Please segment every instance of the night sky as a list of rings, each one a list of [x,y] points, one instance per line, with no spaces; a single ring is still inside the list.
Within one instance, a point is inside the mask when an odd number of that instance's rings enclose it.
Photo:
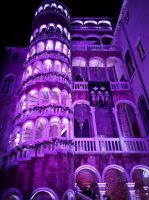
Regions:
[[[6,0],[1,3],[0,20],[0,49],[1,49],[5,46],[28,46],[31,33],[31,28],[33,17],[34,19],[35,10],[41,1],[42,0],[12,0],[6,1]],[[114,19],[115,24],[120,11],[120,10],[123,0],[91,0],[93,1],[85,0],[61,0],[61,2],[65,4],[69,9],[71,13],[72,16],[90,16],[88,17],[95,16],[97,17],[102,16],[113,17]]]

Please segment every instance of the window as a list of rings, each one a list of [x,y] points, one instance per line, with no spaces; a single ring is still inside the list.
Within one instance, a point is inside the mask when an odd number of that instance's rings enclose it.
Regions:
[[[12,58],[14,61],[18,60],[19,56],[19,53],[14,53]]]
[[[129,12],[127,11],[125,17],[125,19],[126,25],[129,21]]]
[[[141,42],[141,40],[140,40],[137,46],[137,50],[138,50],[141,61],[143,61],[145,57],[145,52],[143,46]]]
[[[128,71],[130,78],[131,78],[135,70],[135,69],[131,56],[129,51],[127,49],[125,56],[125,61]]]
[[[139,110],[143,123],[145,130],[147,135],[149,136],[149,131],[148,133],[149,127],[149,110],[146,103],[145,99],[143,95],[142,94],[139,98],[138,102],[138,106]]]
[[[15,80],[14,76],[11,75],[9,76],[5,79],[1,90],[1,94],[10,94],[12,91],[13,84],[14,82],[14,78]]]

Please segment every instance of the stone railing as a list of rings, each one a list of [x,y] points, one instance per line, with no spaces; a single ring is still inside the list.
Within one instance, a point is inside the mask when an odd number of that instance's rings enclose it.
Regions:
[[[119,91],[124,90],[122,91],[127,90],[125,91],[131,90],[129,82],[125,81],[127,82],[110,82],[110,86],[112,91]]]
[[[43,106],[34,106],[33,108],[29,108],[29,109],[23,111],[17,115],[15,116],[14,121],[15,124],[23,123],[26,119],[36,119],[36,118],[41,116],[41,115],[45,117],[47,117],[53,115],[60,115],[65,117],[66,116],[70,117],[71,119],[73,112],[69,107],[64,107],[61,105],[57,106],[59,105],[55,105],[49,104],[51,105]]]
[[[24,160],[29,160],[33,157],[42,157],[46,154],[54,154],[59,152],[63,153],[82,154],[87,154],[118,153],[133,153],[131,154],[138,153],[148,153],[149,155],[149,139],[145,138],[104,138],[103,136],[95,138],[79,138],[69,139],[52,138],[51,140],[45,141],[41,141],[33,145],[27,144],[22,144],[22,146],[21,147],[17,147],[11,151],[9,155],[5,157],[5,165],[8,166],[13,165],[19,161]]]
[[[129,82],[110,82],[110,86],[112,91],[126,91],[131,90]],[[76,91],[80,90],[80,91],[84,90],[88,90],[88,82],[73,82],[72,87],[73,90],[78,90]]]
[[[73,43],[72,41],[71,50],[74,51],[76,50],[81,51],[119,51],[119,48],[117,46],[111,45],[88,45],[84,44],[84,45],[73,44]]]
[[[38,82],[58,82],[64,84],[66,84],[68,88],[69,87],[71,86],[71,81],[68,76],[64,76],[64,75],[52,72],[48,72],[50,73],[44,73],[35,75],[30,77],[23,82],[21,87],[18,92],[19,93],[23,90],[32,85],[36,84]]]
[[[75,90],[80,90],[80,91],[84,90],[88,90],[88,82],[73,82],[73,84],[72,89]]]

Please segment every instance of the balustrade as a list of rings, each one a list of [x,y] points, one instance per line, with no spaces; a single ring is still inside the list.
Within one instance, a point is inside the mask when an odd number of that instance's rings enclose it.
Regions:
[[[74,82],[73,85],[73,90],[88,90],[88,82]]]
[[[126,91],[131,89],[129,83],[130,82],[110,82],[110,86],[112,91],[115,91],[126,90]]]
[[[145,138],[123,138],[124,146],[123,148],[121,140],[120,138],[111,138],[98,137],[94,138],[76,138],[69,140],[71,139],[63,138],[54,138],[44,141],[43,140],[39,141],[33,145],[32,145],[25,143],[20,147],[16,147],[16,149],[13,149],[9,155],[7,157],[6,165],[13,165],[19,161],[20,160],[28,160],[32,158],[33,157],[42,157],[46,154],[61,152],[65,153],[69,152],[75,154],[82,154],[107,153],[125,153],[123,152],[130,153],[149,153],[149,139]]]

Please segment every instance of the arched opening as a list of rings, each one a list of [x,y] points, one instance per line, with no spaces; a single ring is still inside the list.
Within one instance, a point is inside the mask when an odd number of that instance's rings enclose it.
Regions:
[[[63,52],[62,51],[62,43],[60,41],[56,41],[55,46],[55,51]]]
[[[54,49],[54,45],[53,40],[48,40],[46,43],[46,50],[48,50],[49,51]]]
[[[46,133],[48,122],[46,118],[40,117],[42,118],[37,119],[35,125],[36,130],[35,135],[35,139],[42,139],[40,138],[45,139],[46,137]]]
[[[85,168],[85,166],[83,170],[82,168],[76,175],[76,182],[77,186],[76,191],[77,189],[76,193],[77,191],[76,195],[79,196],[79,192],[80,193],[92,199],[100,199],[100,196],[97,183],[99,182],[99,178],[98,178],[96,173],[94,173],[96,172],[92,170],[89,168]]]
[[[23,95],[20,100],[20,111],[22,111],[26,109],[27,107],[26,108],[27,104],[27,100],[26,95]]]
[[[69,133],[68,134],[69,128],[69,122],[67,118],[63,118],[62,121],[61,133],[61,137],[66,137],[70,135],[68,135]]]
[[[94,136],[93,128],[92,117],[92,116],[89,105],[83,104],[84,103],[79,103],[74,106],[74,133],[75,137],[80,138],[89,138]]]
[[[45,50],[45,46],[44,42],[39,42],[38,44],[37,42],[36,51],[38,53],[40,53],[44,51]]]
[[[36,90],[31,90],[28,94],[28,106],[30,106],[30,107],[34,105],[37,105],[39,98],[38,91]]]
[[[133,180],[135,183],[136,198],[139,199],[144,200],[148,200],[149,198],[149,170],[141,168],[136,168],[138,169],[135,169],[132,176]]]
[[[59,60],[55,60],[54,65],[54,72],[61,73],[62,68],[62,64]]]
[[[108,168],[104,175],[104,179],[106,183],[106,196],[113,200],[119,200],[117,199],[124,200],[128,200],[130,199],[129,195],[129,191],[127,185],[127,179],[124,173],[122,172],[118,169],[114,168],[110,168],[109,170]]]
[[[48,73],[52,71],[53,65],[53,64],[52,60],[48,59],[47,59],[45,60],[44,60],[43,64],[43,68],[44,72]]]
[[[68,75],[68,68],[67,64],[63,63],[62,68],[62,72],[64,75]]]
[[[13,133],[13,138],[11,138],[11,139],[13,143],[13,147],[15,147],[19,145],[20,140],[21,128],[20,127],[16,127]]]
[[[58,200],[58,198],[56,194],[52,189],[48,188],[38,188],[40,189],[36,189],[32,194],[30,200]]]
[[[60,104],[61,102],[61,98],[60,100],[61,95],[61,91],[57,88],[53,88],[55,89],[52,89],[51,98],[51,103],[54,104]]]
[[[139,137],[137,138],[141,137],[141,136],[137,120],[134,108],[130,105],[126,103],[119,103],[117,106],[118,113],[118,117],[121,130],[122,133],[124,137]]]
[[[40,103],[44,105],[47,104],[51,103],[50,102],[50,93],[49,88],[45,88],[47,87],[43,88],[40,90]]]
[[[10,75],[8,76],[4,79],[3,84],[1,90],[1,94],[11,94],[12,92],[14,82],[15,78],[13,75]]]
[[[32,46],[31,50],[30,48],[30,56],[32,57],[36,52],[35,46]]]
[[[75,76],[75,80],[76,82],[80,82],[84,81],[84,79],[82,75],[80,74],[79,74]]]
[[[32,121],[30,121],[26,122],[23,126],[22,131],[22,143],[31,142],[34,128],[34,125]]]
[[[59,136],[60,130],[60,126],[59,128],[60,123],[60,119],[56,117],[53,117],[52,119],[51,117],[50,124],[49,137],[55,137]]]
[[[94,57],[96,58],[91,58],[89,61],[89,66],[90,78],[93,82],[94,81],[102,82],[107,80],[106,75],[105,66],[104,68],[104,63],[103,59],[99,58],[98,58]]]
[[[32,74],[32,67],[30,66],[28,66],[26,70],[26,78],[30,77]]]
[[[42,72],[42,64],[39,60],[39,62],[37,62],[33,65],[34,71],[34,75],[39,74],[43,73]]]
[[[68,99],[69,101],[68,96],[68,92],[66,90],[62,90],[61,104],[64,106],[68,106]]]
[[[19,190],[15,188],[7,188],[9,189],[5,190],[1,197],[1,200],[23,200],[22,196]]]
[[[102,44],[105,45],[111,45],[112,41],[113,38],[111,37],[102,37],[101,41],[102,39]]]
[[[122,80],[124,79],[125,81],[125,78],[123,78],[124,76],[122,65],[122,63],[120,59],[115,57],[110,57],[106,59],[106,65],[108,73],[109,79],[111,81],[121,81],[122,78]]]
[[[139,98],[138,102],[138,106],[139,110],[142,120],[144,126],[147,136],[149,136],[149,110],[144,97],[142,94]]]

